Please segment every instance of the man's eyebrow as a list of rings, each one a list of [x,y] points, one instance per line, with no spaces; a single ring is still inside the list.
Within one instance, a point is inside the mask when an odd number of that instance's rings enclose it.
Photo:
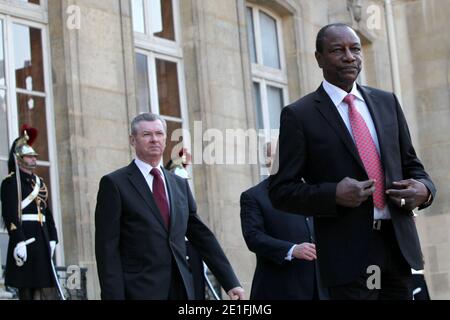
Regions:
[[[141,132],[146,133],[154,133],[152,132],[157,133],[164,132],[164,130],[160,129],[156,130],[144,130]]]
[[[339,42],[334,42],[336,43],[330,43],[330,47],[340,47],[344,46],[343,44]],[[350,45],[352,46],[361,46],[361,43],[357,42],[355,42]]]

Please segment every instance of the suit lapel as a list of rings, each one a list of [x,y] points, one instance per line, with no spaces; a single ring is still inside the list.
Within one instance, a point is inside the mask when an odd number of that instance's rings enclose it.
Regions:
[[[155,201],[152,193],[146,181],[141,172],[133,161],[128,168],[128,178],[130,182],[144,201],[149,208],[152,213],[165,229],[167,230],[158,207]]]
[[[176,221],[176,213],[174,200],[173,191],[173,186],[174,186],[176,182],[174,178],[170,172],[163,168],[164,175],[167,188],[168,192],[170,211],[170,225],[169,230],[173,230],[172,229]]]
[[[365,170],[357,149],[355,144],[349,132],[336,107],[330,98],[321,85],[319,89],[316,92],[316,97],[315,99],[317,103],[316,106],[319,111],[324,117],[340,138],[348,150],[353,156],[362,169]]]

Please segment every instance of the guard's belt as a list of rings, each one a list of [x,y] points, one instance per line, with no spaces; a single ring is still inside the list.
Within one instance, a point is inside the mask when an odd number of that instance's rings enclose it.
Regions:
[[[38,214],[23,214],[22,217],[22,221],[40,222]],[[42,222],[46,222],[46,218],[43,214],[41,217],[42,218]]]

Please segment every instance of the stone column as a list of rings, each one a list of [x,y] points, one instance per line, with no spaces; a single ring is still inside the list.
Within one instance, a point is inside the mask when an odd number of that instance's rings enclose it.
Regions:
[[[431,176],[438,190],[437,198],[430,208],[419,213],[418,226],[425,258],[425,270],[430,294],[433,299],[450,299],[450,240],[449,236],[450,224],[450,158],[450,139],[449,130],[450,108],[450,35],[447,31],[449,26],[448,19],[450,15],[450,0],[440,1],[400,1],[398,10],[403,10],[406,17],[407,32],[403,36],[408,37],[412,64],[409,65],[413,80],[411,85],[407,90],[414,93],[415,105],[415,114],[417,126],[416,138],[419,143],[418,152],[428,172]]]
[[[243,129],[254,128],[253,109],[251,98],[251,79],[249,67],[249,56],[247,50],[246,29],[243,20],[245,13],[244,1],[180,0],[183,37],[183,48],[185,71],[191,130],[200,125],[194,126],[194,121],[201,121],[203,131],[215,128],[225,137],[226,129]],[[257,180],[256,166],[231,164],[227,165],[221,164],[208,165],[204,163],[193,167],[195,186],[195,194],[200,215],[213,231],[224,249],[240,280],[249,295],[254,266],[254,257],[247,249],[243,239],[240,223],[240,209],[239,200],[241,192],[252,186]],[[225,149],[233,147],[233,141],[219,143],[224,151],[224,157],[217,160],[224,162],[228,154]],[[210,142],[192,141],[193,146],[206,147]],[[192,155],[202,154],[202,150],[194,149]]]
[[[99,292],[94,249],[94,213],[99,180],[101,176],[127,164],[131,158],[131,152],[128,141],[129,120],[136,112],[134,93],[134,47],[133,43],[129,0],[94,1],[82,0],[49,0],[49,22],[52,62],[55,120],[60,186],[59,190],[64,240],[65,265],[77,265],[88,268],[87,280],[88,298],[93,299],[99,298]],[[69,5],[76,6],[81,14],[81,24],[79,29],[69,29],[66,25],[67,16],[66,11]]]

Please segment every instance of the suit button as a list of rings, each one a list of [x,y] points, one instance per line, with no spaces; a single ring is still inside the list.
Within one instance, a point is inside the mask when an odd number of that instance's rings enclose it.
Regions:
[[[309,221],[309,218],[307,216],[306,221]]]

